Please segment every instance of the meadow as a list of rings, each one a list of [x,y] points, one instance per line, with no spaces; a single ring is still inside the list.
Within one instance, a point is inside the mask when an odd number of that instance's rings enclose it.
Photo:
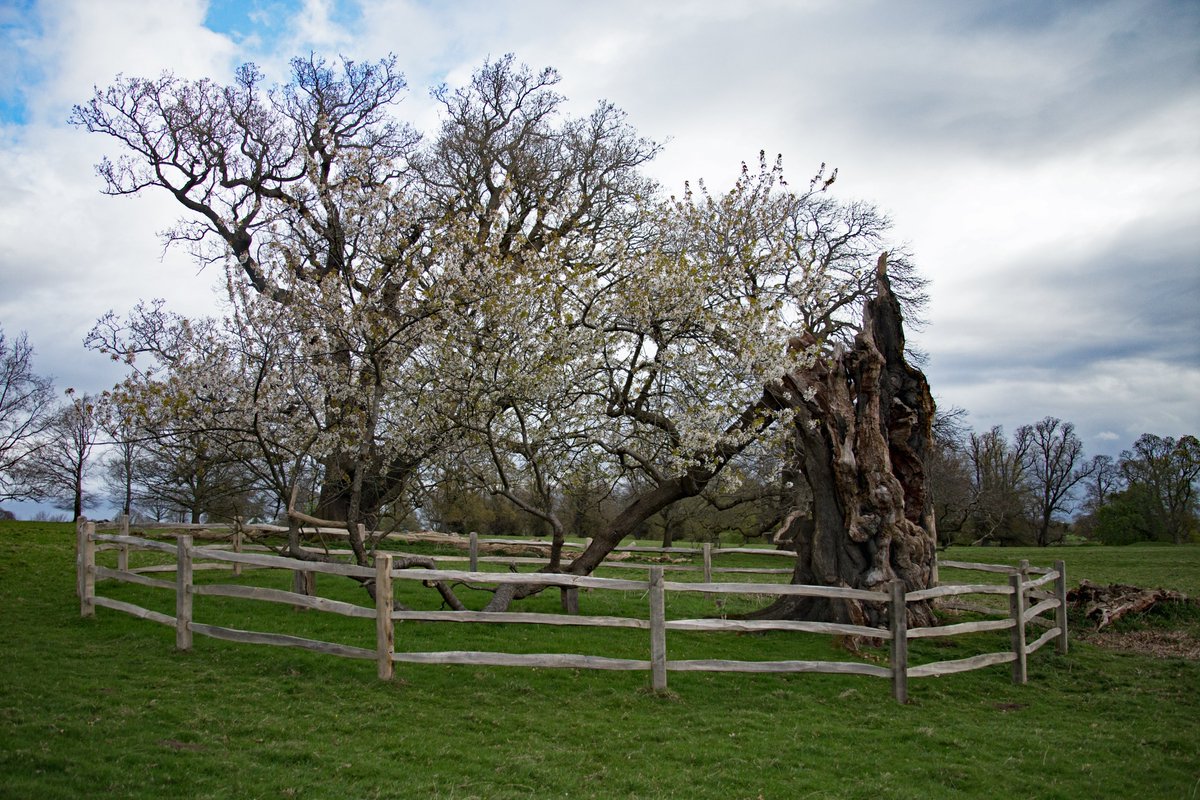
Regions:
[[[1200,662],[1106,650],[1076,636],[1066,657],[1047,646],[1029,659],[1029,684],[1014,686],[1006,666],[910,682],[910,704],[892,702],[888,681],[858,676],[671,673],[669,694],[652,694],[646,673],[398,664],[394,681],[379,682],[373,662],[346,660],[298,650],[238,644],[197,637],[192,651],[176,652],[173,630],[103,608],[92,619],[81,619],[75,592],[73,525],[7,521],[0,533],[0,798],[107,797],[249,798],[404,797],[489,798],[741,798],[1200,797]],[[952,548],[944,558],[995,563],[1067,561],[1068,579],[1161,586],[1200,596],[1200,547],[1129,546],[1049,549]],[[512,652],[574,652],[645,658],[644,632],[503,625],[483,626],[408,622],[397,626],[397,649],[494,649]],[[198,597],[197,620],[371,646],[372,623],[262,603]],[[829,637],[791,634],[669,634],[672,658],[846,658]],[[101,581],[99,593],[171,612],[173,598],[159,590]],[[620,592],[582,596],[584,613],[634,613],[646,600]],[[922,641],[928,660],[971,655],[979,644],[966,639]],[[320,594],[367,605],[366,594],[348,581],[321,575]],[[670,617],[716,613],[711,600],[688,595],[667,608]],[[1197,627],[1197,614],[1185,612],[1122,625]],[[282,573],[247,573],[242,580],[282,587],[291,583]],[[521,610],[556,610],[557,600],[547,592]],[[410,604],[428,603],[430,592],[408,587]],[[229,580],[227,575],[199,573],[204,581]]]

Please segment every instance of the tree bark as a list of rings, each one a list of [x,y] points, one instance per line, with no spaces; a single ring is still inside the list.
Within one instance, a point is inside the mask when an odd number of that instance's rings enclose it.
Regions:
[[[901,310],[889,284],[884,253],[876,269],[877,295],[865,306],[862,330],[851,347],[835,352],[827,362],[788,376],[796,415],[794,430],[803,473],[813,491],[811,524],[804,515],[791,515],[777,539],[794,540],[798,557],[791,582],[883,591],[891,580],[902,579],[908,592],[936,585],[936,529],[923,460],[932,439],[933,400],[924,374],[905,360]],[[762,618],[812,619],[878,626],[886,621],[886,605],[817,598],[784,598],[752,616]],[[909,625],[920,626],[934,622],[929,603],[913,603],[908,606]]]

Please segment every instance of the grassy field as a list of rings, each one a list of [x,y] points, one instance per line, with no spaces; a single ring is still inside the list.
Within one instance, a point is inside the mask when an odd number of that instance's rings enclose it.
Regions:
[[[650,694],[646,673],[397,665],[397,680],[379,683],[373,664],[287,649],[232,644],[199,637],[190,653],[175,652],[173,630],[101,608],[94,619],[80,619],[74,589],[72,525],[0,522],[0,797],[344,798],[440,797],[453,798],[859,798],[1120,797],[1196,799],[1200,791],[1200,663],[1107,651],[1080,641],[1065,658],[1047,647],[1030,658],[1030,683],[1013,687],[1007,666],[910,683],[911,704],[894,704],[886,680],[850,676],[671,673],[669,696]],[[956,548],[946,558],[1003,563],[1067,559],[1069,577],[1165,586],[1200,596],[1200,548],[1129,547],[1031,551]],[[397,627],[397,649],[494,649],[512,652],[574,652],[646,658],[645,632],[406,623]],[[195,615],[201,621],[372,646],[372,623],[265,604],[201,597]],[[847,659],[825,636],[670,633],[671,657]],[[635,593],[595,593],[581,598],[584,613],[640,613],[646,601]],[[971,655],[989,642],[971,639],[921,642],[913,663]],[[172,612],[172,598],[164,592],[104,582],[100,593]],[[347,582],[322,575],[320,594],[367,604],[365,593]],[[711,600],[687,595],[667,607],[672,617],[715,613]],[[284,586],[286,576],[258,572],[241,580]],[[437,607],[428,593],[406,588],[410,604]],[[550,610],[557,601],[545,595],[531,605]]]

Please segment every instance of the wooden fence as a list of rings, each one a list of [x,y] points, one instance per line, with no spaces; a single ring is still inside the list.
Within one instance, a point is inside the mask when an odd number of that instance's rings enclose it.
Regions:
[[[468,563],[470,571],[478,571],[478,564],[496,564],[516,566],[547,565],[549,557],[486,555],[489,549],[506,548],[549,551],[553,543],[543,538],[482,538],[473,532],[466,535],[428,531],[404,531],[386,532],[368,531],[360,524],[360,536],[363,541],[442,544],[462,550],[464,555],[434,555],[425,557],[443,563]],[[723,547],[719,544],[702,543],[695,546],[662,547],[639,545],[620,546],[611,551],[619,557],[628,554],[641,555],[682,556],[697,559],[697,563],[669,563],[662,565],[665,572],[703,572],[704,582],[710,582],[715,574],[792,575],[793,567],[721,567],[715,565],[714,559],[735,555],[779,557],[794,561],[794,552],[772,548]],[[151,523],[138,526],[141,530],[178,533],[189,532],[228,540],[236,552],[242,552],[243,548],[268,551],[245,543],[256,535],[285,535],[288,528],[267,524],[189,524]],[[326,540],[347,538],[345,529],[325,528],[307,528],[313,535]],[[610,558],[604,562],[605,569],[645,571],[645,563],[626,563]],[[100,530],[116,530],[129,536],[131,525],[128,517],[121,517],[116,523],[99,523]],[[590,539],[582,542],[565,541],[562,546],[565,551],[583,551],[590,543]],[[326,554],[351,556],[353,551],[324,548]]]
[[[380,679],[391,679],[395,662],[650,671],[653,689],[665,691],[669,671],[802,673],[807,672],[865,675],[890,679],[895,700],[907,702],[909,678],[938,676],[1012,662],[1012,681],[1025,684],[1027,657],[1053,639],[1061,653],[1067,652],[1065,566],[1059,560],[1052,569],[944,562],[940,566],[1007,574],[1008,584],[945,585],[906,593],[898,580],[885,592],[846,588],[767,583],[676,582],[664,580],[664,565],[638,566],[649,571],[646,581],[548,573],[513,573],[393,568],[393,553],[377,552],[373,567],[292,559],[260,552],[244,552],[240,542],[228,546],[198,546],[189,533],[179,534],[174,544],[121,533],[97,533],[95,524],[81,519],[77,531],[77,585],[83,617],[93,616],[97,605],[175,628],[177,649],[190,650],[194,634],[237,642],[296,647],[336,656],[376,660]],[[650,660],[575,654],[522,654],[471,651],[397,652],[394,623],[405,620],[469,623],[511,623],[641,629],[649,631]],[[393,584],[397,581],[460,581],[481,584],[521,583],[564,588],[633,591],[646,593],[647,618],[545,613],[395,610]],[[667,631],[716,631],[757,632],[774,630],[869,638],[890,641],[888,666],[849,661],[787,660],[783,661],[679,660],[667,658]],[[854,599],[888,606],[889,628],[795,620],[665,619],[666,592],[697,592],[713,595],[746,594]],[[371,649],[274,633],[246,631],[195,621],[192,602],[196,595],[261,600],[376,621],[376,647]],[[298,575],[322,573],[375,581],[377,601],[372,608],[304,593],[240,584],[194,583],[196,569],[229,569],[236,573],[245,568],[284,569]],[[1003,618],[907,629],[907,602],[965,595],[1007,596],[1008,608]],[[909,666],[909,640],[998,630],[1011,630],[1009,649],[956,660]],[[174,592],[174,616],[96,594],[96,581],[112,579]],[[174,556],[175,563],[130,570],[128,559],[130,549],[155,551]],[[116,570],[96,563],[97,548],[119,550]],[[1026,641],[1027,625],[1039,622],[1049,628],[1034,641]],[[151,572],[174,571],[174,582],[150,577]],[[1040,616],[1055,611],[1053,622]]]

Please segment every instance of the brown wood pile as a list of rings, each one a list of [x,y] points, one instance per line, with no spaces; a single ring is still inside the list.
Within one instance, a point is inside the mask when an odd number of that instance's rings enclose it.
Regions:
[[[1146,613],[1160,603],[1187,602],[1187,596],[1179,592],[1163,589],[1150,589],[1120,584],[1100,585],[1084,580],[1078,587],[1069,591],[1067,595],[1068,603],[1077,608],[1082,608],[1086,617],[1096,622],[1096,631],[1101,630],[1126,616]]]

